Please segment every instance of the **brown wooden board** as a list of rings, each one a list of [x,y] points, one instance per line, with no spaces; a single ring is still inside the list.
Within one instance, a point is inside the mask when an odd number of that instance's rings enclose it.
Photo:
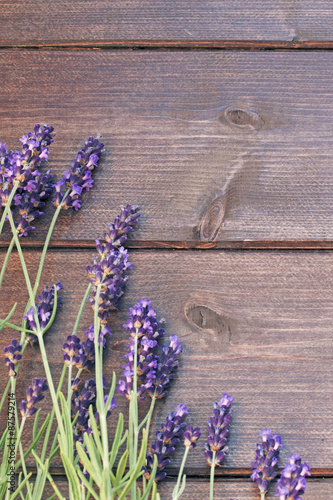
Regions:
[[[8,0],[1,3],[1,45],[17,44],[40,45],[61,42],[89,42],[93,44],[100,41],[109,42],[123,40],[153,40],[160,41],[177,40],[181,41],[202,40],[275,40],[291,41],[296,40],[332,40],[333,8],[328,0],[293,2],[282,0],[277,3],[271,0],[254,0],[245,2],[241,0],[188,0],[176,1],[150,0],[143,2],[136,0],[115,2],[104,0],[96,2],[91,0],[70,2],[63,0],[56,0],[51,3],[39,1]]]
[[[268,427],[282,436],[285,447],[282,452],[282,461],[292,453],[300,452],[303,459],[308,461],[316,474],[330,474],[332,470],[332,439],[331,426],[333,405],[332,362],[333,266],[331,252],[176,252],[131,251],[133,265],[127,290],[119,312],[112,314],[110,324],[113,334],[105,354],[105,374],[109,382],[113,370],[120,374],[127,343],[127,334],[121,325],[126,321],[126,311],[142,297],[151,299],[159,317],[165,317],[167,335],[176,334],[182,339],[184,351],[181,357],[180,368],[167,399],[157,404],[152,429],[156,429],[168,413],[179,403],[187,404],[190,412],[188,423],[201,426],[204,436],[213,401],[219,400],[224,392],[234,395],[234,417],[230,441],[230,452],[224,467],[217,473],[249,474],[259,431]],[[60,375],[62,355],[60,342],[69,334],[87,284],[85,265],[91,261],[91,251],[53,251],[48,256],[42,284],[50,284],[59,280],[64,284],[64,304],[52,328],[46,335],[45,341],[55,379]],[[16,300],[18,305],[13,322],[18,322],[26,296],[17,256],[13,254],[11,258],[4,288],[0,298],[0,318],[4,317]],[[38,348],[27,348],[18,382],[18,404],[32,378],[43,374]],[[189,457],[187,472],[196,475],[207,474],[203,456],[204,437]],[[39,251],[27,251],[27,261],[32,277],[36,271]],[[92,312],[88,306],[81,324],[80,333],[91,323]],[[6,329],[1,333],[1,345],[8,345],[14,334]],[[7,367],[0,363],[0,378],[2,388],[7,380]],[[127,412],[127,404],[117,396],[118,409]],[[181,453],[177,453],[172,467],[180,466]],[[42,411],[51,406],[48,394]]]
[[[55,240],[92,241],[103,233],[121,205],[128,202],[140,205],[143,215],[135,240],[139,245],[189,247],[222,245],[278,245],[287,240],[290,245],[332,245],[333,237],[332,211],[333,181],[331,165],[333,161],[332,119],[333,103],[332,79],[333,63],[331,53],[262,53],[83,51],[74,52],[30,51],[1,51],[0,56],[2,70],[0,76],[0,138],[12,148],[18,147],[18,137],[31,128],[35,120],[52,123],[56,130],[56,142],[51,146],[50,165],[57,179],[73,159],[84,138],[90,134],[103,133],[106,146],[105,157],[95,175],[95,188],[84,196],[83,208],[76,214],[64,213],[54,235]],[[48,220],[37,222],[39,230],[26,241],[42,240],[53,210],[49,207]]]
[[[236,500],[258,500],[258,493],[255,485],[251,481],[219,480],[215,482],[214,495],[215,500],[228,500],[233,497]],[[304,496],[304,500],[316,500],[320,498],[327,499],[331,498],[333,494],[333,482],[330,480],[317,480],[309,479],[307,483],[307,490]],[[204,482],[191,479],[188,479],[186,489],[182,496],[182,500],[201,500],[209,497],[209,484],[207,480]],[[162,500],[170,499],[172,495],[172,490],[175,484],[174,482],[165,481],[159,484],[159,490]],[[66,480],[56,481],[56,483],[63,495],[68,495]],[[45,489],[45,498],[54,491],[48,484]],[[268,495],[267,493],[267,498],[274,498],[275,489],[273,484]]]

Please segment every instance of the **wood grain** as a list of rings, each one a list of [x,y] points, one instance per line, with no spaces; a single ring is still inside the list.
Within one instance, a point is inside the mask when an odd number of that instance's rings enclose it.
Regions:
[[[31,44],[49,44],[59,40],[66,42],[129,40],[237,40],[288,40],[332,40],[333,11],[331,2],[324,0],[293,2],[282,0],[277,3],[271,0],[253,0],[245,2],[241,0],[188,0],[176,1],[148,0],[142,3],[138,0],[111,2],[107,0],[96,2],[90,0],[70,2],[63,0],[56,0],[51,3],[40,1],[5,0],[1,6],[1,43],[5,45],[22,43]]]
[[[333,186],[331,166],[333,159],[332,122],[333,104],[332,81],[333,65],[330,53],[261,53],[80,51],[76,52],[30,51],[1,51],[0,58],[3,70],[0,76],[0,138],[13,148],[18,146],[17,138],[32,127],[34,119],[55,124],[56,138],[50,158],[50,165],[57,179],[72,160],[84,137],[103,131],[106,150],[103,161],[95,175],[95,189],[85,195],[82,209],[76,214],[64,213],[54,235],[55,240],[91,242],[103,233],[121,205],[127,202],[140,205],[143,216],[134,240],[150,245],[184,248],[227,244],[251,245],[257,241],[268,245],[290,240],[290,246],[327,243],[332,246],[333,230],[331,209]],[[53,209],[49,206],[47,220],[38,222],[38,230],[28,241],[42,240]]]
[[[228,500],[231,498],[238,500],[258,500],[258,494],[255,486],[251,481],[247,481],[223,480],[224,481],[217,480],[215,484],[214,495],[215,500]],[[307,483],[307,490],[304,499],[309,500],[316,500],[319,498],[328,499],[332,497],[333,493],[333,482],[330,480],[315,480],[309,479]],[[207,479],[205,482],[191,479],[188,478],[185,493],[181,496],[182,500],[201,500],[209,496],[209,485]],[[165,481],[159,485],[159,490],[162,500],[170,499],[172,494],[172,489],[176,483]],[[68,494],[66,480],[55,482],[64,495]],[[45,493],[45,498],[53,493],[51,487],[47,485]],[[275,492],[274,484],[272,486],[268,498],[273,497]]]
[[[330,474],[332,470],[332,437],[331,426],[333,406],[332,362],[333,266],[330,252],[190,252],[166,252],[132,251],[131,258],[133,265],[127,290],[119,312],[113,314],[110,324],[113,334],[106,351],[105,374],[109,381],[113,370],[120,374],[127,343],[127,335],[121,326],[126,319],[126,312],[141,296],[151,298],[159,317],[166,317],[167,334],[179,334],[184,346],[180,369],[166,400],[157,405],[153,425],[153,430],[179,402],[189,405],[189,423],[200,426],[205,434],[206,422],[210,415],[212,402],[219,399],[223,392],[231,393],[235,399],[229,456],[221,473],[248,473],[259,431],[266,426],[281,434],[285,447],[282,452],[282,461],[292,453],[299,452],[317,474]],[[64,305],[46,339],[53,374],[56,380],[60,372],[62,356],[60,342],[69,333],[86,286],[85,265],[92,258],[89,251],[52,251],[48,257],[42,283],[61,281],[64,285]],[[19,321],[26,295],[24,287],[18,287],[20,272],[17,257],[13,254],[0,302],[1,319],[17,300],[19,304],[15,321]],[[33,377],[43,375],[38,348],[28,348],[19,378],[18,402]],[[188,460],[187,472],[193,475],[207,474],[202,453],[204,444],[203,438]],[[32,278],[36,270],[39,252],[29,250],[26,254]],[[81,333],[91,322],[91,312],[88,306],[80,328]],[[2,344],[7,346],[14,335],[8,329],[2,333]],[[1,363],[0,370],[1,385],[6,384],[7,368]],[[116,401],[121,411],[127,412],[125,403],[119,396]],[[177,452],[173,467],[179,466],[181,457]],[[51,405],[49,396],[44,403]]]

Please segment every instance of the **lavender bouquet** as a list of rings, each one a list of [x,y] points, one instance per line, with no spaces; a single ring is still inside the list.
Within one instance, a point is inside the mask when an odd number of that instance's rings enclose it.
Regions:
[[[4,361],[8,369],[9,380],[0,400],[0,412],[8,399],[8,425],[0,440],[2,459],[0,467],[0,499],[42,500],[47,482],[54,490],[52,498],[64,499],[49,470],[55,456],[60,456],[68,481],[69,500],[122,500],[130,496],[131,500],[159,500],[158,485],[166,476],[166,470],[178,445],[183,444],[184,453],[176,484],[172,493],[172,500],[179,500],[186,486],[185,466],[189,451],[195,448],[201,432],[198,427],[187,426],[185,419],[189,409],[181,403],[168,415],[148,448],[148,438],[153,410],[158,400],[165,398],[177,370],[182,347],[180,339],[173,333],[165,343],[164,319],[159,320],[150,300],[142,298],[129,310],[129,318],[124,327],[129,338],[122,374],[118,381],[115,372],[111,382],[103,376],[103,354],[110,331],[110,312],[118,308],[125,290],[131,265],[125,245],[140,216],[137,206],[125,205],[104,234],[102,241],[95,239],[96,253],[92,263],[86,265],[87,287],[71,332],[62,340],[63,370],[57,383],[52,378],[45,343],[45,336],[62,304],[61,282],[47,285],[39,292],[44,262],[54,227],[62,210],[78,211],[81,206],[83,193],[93,187],[92,173],[98,165],[104,146],[99,137],[89,137],[70,166],[56,183],[50,170],[44,170],[53,140],[53,126],[38,125],[20,139],[22,149],[9,152],[5,143],[0,143],[0,196],[2,211],[0,226],[0,234],[5,224],[10,226],[12,236],[0,274],[1,286],[11,252],[16,247],[27,287],[28,298],[21,326],[11,323],[16,304],[0,322],[0,329],[11,328],[20,338],[13,338],[9,345],[4,347]],[[232,416],[231,410],[232,396],[224,394],[219,402],[213,403],[213,413],[208,422],[208,435],[204,455],[210,469],[210,500],[213,500],[215,468],[222,466],[228,452],[227,442]],[[263,444],[257,446],[252,479],[257,483],[261,498],[265,498],[270,482],[277,474],[278,455],[281,438],[266,430],[261,433]],[[42,251],[35,282],[31,282],[20,242],[32,232],[52,192],[55,208]],[[299,499],[305,490],[309,466],[301,461],[299,455],[292,455],[277,484],[277,495],[282,500]],[[18,409],[16,405],[16,382],[26,349],[34,349],[37,344],[41,351],[44,373],[32,380]],[[128,424],[126,429],[124,415],[116,413],[116,390],[119,396],[128,399]],[[93,322],[84,332],[80,332],[80,321],[85,307],[90,304]],[[48,392],[52,399],[52,411],[40,423],[40,405]],[[28,419],[33,420],[32,438],[25,450],[21,440]],[[151,403],[143,419],[139,422],[139,406],[147,398]],[[112,440],[107,425],[109,417],[117,419],[115,435]],[[34,478],[25,465],[28,457],[34,460],[36,473]],[[94,372],[86,378],[83,371]]]

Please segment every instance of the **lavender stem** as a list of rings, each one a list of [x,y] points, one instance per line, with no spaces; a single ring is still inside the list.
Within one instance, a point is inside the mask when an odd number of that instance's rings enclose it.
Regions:
[[[213,451],[212,462],[210,474],[210,500],[213,500],[214,492],[214,484],[215,466],[215,461],[216,451]]]

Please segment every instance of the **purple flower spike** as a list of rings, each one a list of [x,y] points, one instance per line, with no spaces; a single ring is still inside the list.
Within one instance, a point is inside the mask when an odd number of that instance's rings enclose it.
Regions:
[[[213,413],[208,422],[208,435],[207,442],[205,445],[205,456],[207,465],[210,466],[215,465],[222,466],[222,465],[229,450],[226,445],[232,417],[231,408],[231,404],[233,400],[233,397],[227,394],[223,394],[222,398],[219,403],[213,403]],[[215,453],[215,459],[213,460],[214,451]]]
[[[37,174],[33,180],[29,181],[25,191],[14,196],[15,204],[21,217],[16,225],[19,236],[27,236],[29,232],[36,228],[30,225],[32,221],[43,215],[43,212],[39,210],[44,207],[46,202],[52,191],[52,179],[51,170],[49,170],[41,177]],[[32,189],[27,188],[31,185]]]
[[[43,292],[37,296],[36,307],[39,324],[42,330],[46,328],[52,315],[54,304],[54,288],[52,285],[51,287],[45,286]],[[35,321],[34,312],[34,308],[32,307],[23,318],[27,321],[27,329],[37,332],[37,326]],[[36,343],[38,339],[36,335],[32,334],[27,334],[27,339],[31,344]],[[62,302],[62,298],[57,294],[57,310],[61,307]],[[56,289],[58,293],[63,287],[60,282],[56,284]]]
[[[271,429],[265,429],[258,435],[262,437],[262,444],[257,444],[255,460],[252,464],[253,472],[251,476],[252,480],[256,482],[260,493],[265,493],[269,490],[270,483],[277,475],[279,452],[279,448],[281,448],[281,436],[272,433]]]
[[[166,387],[169,387],[171,379],[175,376],[175,372],[178,368],[178,364],[177,357],[182,351],[181,340],[175,335],[171,335],[169,339],[169,347],[163,345],[161,356],[157,358],[156,374],[151,387],[149,387],[148,392],[150,396],[155,395],[159,400],[167,395]]]
[[[11,377],[16,377],[17,373],[15,371],[15,365],[21,360],[22,356],[21,352],[22,350],[22,345],[19,345],[16,339],[13,339],[8,347],[4,347],[5,357],[5,363],[7,367],[8,365],[9,375]]]
[[[31,386],[27,387],[27,395],[26,400],[21,400],[20,408],[21,414],[23,418],[33,416],[37,411],[35,404],[43,400],[45,396],[44,392],[48,389],[45,378],[37,379],[39,378],[34,378]]]
[[[109,253],[111,249],[119,247],[125,243],[127,239],[129,234],[132,230],[134,225],[137,223],[140,216],[139,209],[137,206],[132,207],[128,204],[126,207],[122,207],[120,215],[115,218],[114,222],[109,225],[109,233],[104,233],[104,237],[106,244],[102,245],[98,239],[95,240],[97,251],[101,258],[105,258]]]
[[[276,492],[275,496],[280,498],[280,500],[301,500],[301,495],[303,495],[306,489],[306,477],[311,475],[309,466],[305,461],[302,465],[301,459],[299,454],[294,454],[287,459],[288,463],[281,472],[281,476],[276,485]]]
[[[102,284],[101,291],[99,298],[98,314],[101,321],[101,325],[106,325],[108,318],[110,309],[117,309],[121,298],[124,293],[127,279],[126,271],[132,266],[128,259],[128,252],[122,246],[119,250],[111,249],[109,255],[102,260],[99,260],[99,256],[95,257],[93,266],[86,265],[86,268],[91,282],[93,286],[92,288],[93,296],[88,297],[93,309],[95,309],[95,298],[98,285]]]
[[[156,455],[158,460],[157,473],[156,471],[155,481],[159,481],[165,478],[167,474],[162,470],[171,463],[170,456],[175,452],[175,447],[183,437],[186,426],[186,422],[182,422],[183,418],[188,412],[186,405],[178,405],[176,408],[174,413],[171,413],[167,416],[166,423],[161,425],[161,430],[156,432],[156,441],[151,447],[150,451],[146,456],[146,465],[143,469],[145,478],[149,480],[153,469],[154,457]]]
[[[61,204],[63,209],[73,208],[77,210],[81,207],[81,202],[79,199],[84,189],[88,190],[93,187],[93,181],[91,177],[92,170],[97,166],[100,156],[103,151],[104,144],[99,141],[99,136],[95,139],[92,137],[85,141],[83,149],[78,152],[75,162],[71,164],[71,168],[65,171],[61,180],[53,186],[56,188],[56,195],[53,201],[54,205],[58,207]],[[66,197],[62,192],[62,188],[64,185],[66,190],[70,187],[71,191]]]
[[[154,350],[157,346],[157,340],[165,334],[165,330],[159,326],[165,321],[156,321],[156,312],[151,306],[151,302],[146,299],[141,299],[135,306],[131,308],[129,314],[130,318],[124,326],[131,334],[130,343],[127,347],[129,352],[123,357],[127,358],[127,364],[122,366],[124,369],[123,376],[126,380],[120,380],[118,387],[119,394],[125,395],[130,401],[133,387],[132,383],[134,374],[135,339],[136,331],[138,336],[137,357],[138,397],[141,401],[145,399],[144,394],[147,390],[154,394],[155,390],[154,384],[157,372],[158,364],[160,361],[159,375],[158,383],[162,393],[172,377],[171,372],[176,369],[176,364],[173,357],[174,349],[164,347],[167,351],[162,357],[162,363],[159,357],[154,354]],[[165,371],[165,375],[162,379],[162,367]]]
[[[73,420],[78,412],[78,419],[77,417],[74,433],[73,431],[74,440],[83,443],[83,433],[86,432],[90,433],[91,431],[89,424],[89,406],[92,405],[93,411],[95,414],[96,410],[96,384],[94,379],[90,379],[85,382],[83,388],[80,393],[76,390],[73,395],[72,400],[72,418]],[[75,380],[73,384],[76,384]]]
[[[160,326],[166,321],[162,319],[158,322],[156,319],[156,312],[151,306],[152,302],[143,298],[132,308],[128,314],[130,318],[123,326],[134,338],[136,334],[136,330],[138,330],[138,338],[145,337],[150,340],[157,340],[165,335],[165,330]]]
[[[29,132],[20,139],[22,146],[22,152],[14,151],[9,154],[5,144],[0,142],[0,206],[5,207],[7,203],[15,182],[20,183],[12,201],[17,207],[19,214],[19,220],[15,224],[20,237],[26,236],[35,228],[30,223],[42,214],[40,210],[44,205],[52,190],[52,181],[51,170],[48,170],[43,176],[38,169],[43,161],[47,161],[49,152],[48,147],[53,141],[52,135],[53,127],[47,125],[41,126],[37,123],[34,128],[34,132]]]
[[[196,447],[196,443],[199,438],[201,434],[200,428],[198,427],[194,429],[193,428],[192,426],[189,426],[184,434],[184,444],[185,446],[191,448],[189,449],[193,449]]]

